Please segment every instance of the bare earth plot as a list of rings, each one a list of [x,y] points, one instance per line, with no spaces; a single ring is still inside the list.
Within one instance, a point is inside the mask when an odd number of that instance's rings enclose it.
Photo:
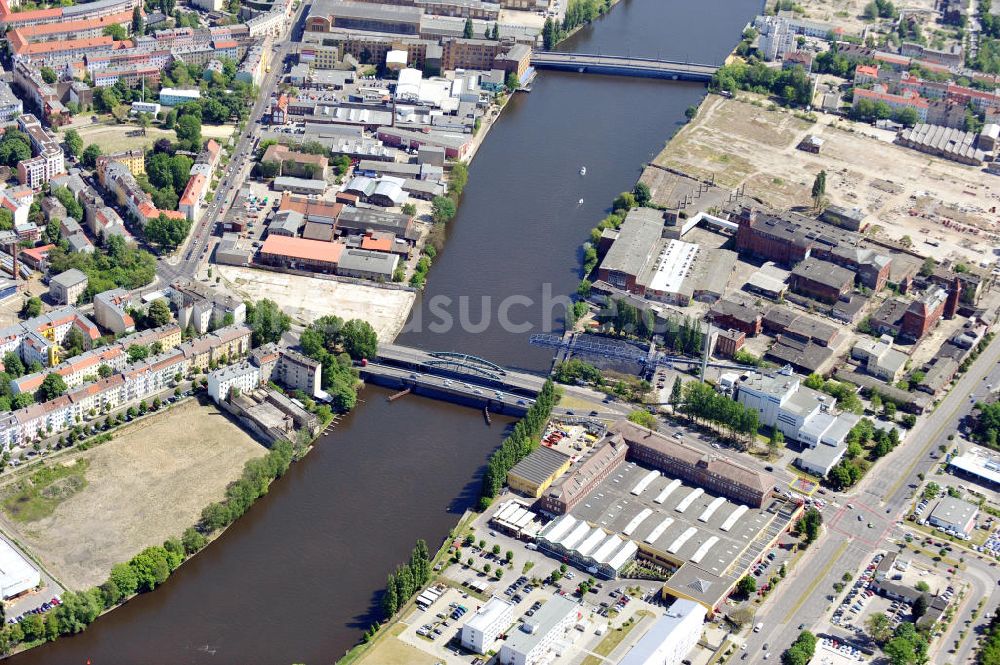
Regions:
[[[862,32],[866,27],[874,25],[874,22],[863,18],[864,9],[870,0],[796,0],[795,6],[802,11],[796,11],[797,17],[815,21],[834,24],[844,29],[847,34],[860,36]],[[933,12],[936,4],[934,0],[910,0],[903,3],[895,3],[901,8],[905,7],[906,11],[923,12]],[[768,2],[768,7],[773,7],[775,2]]]
[[[1,518],[6,529],[35,555],[54,576],[73,590],[102,583],[115,563],[126,561],[144,548],[179,535],[197,521],[204,506],[223,497],[225,487],[239,476],[246,461],[266,454],[265,449],[213,407],[204,407],[192,399],[140,422],[93,449],[58,458],[60,464],[70,464],[82,457],[90,463],[85,473],[86,486],[59,504],[51,515],[32,522],[13,522],[5,513]]]
[[[1000,244],[995,207],[1000,205],[1000,180],[979,168],[965,166],[892,144],[894,134],[821,113],[816,124],[801,120],[784,110],[771,110],[745,101],[708,95],[693,123],[682,129],[656,158],[654,163],[698,177],[709,178],[714,174],[716,183],[727,188],[746,187],[746,193],[780,209],[811,205],[811,185],[820,169],[828,172],[826,196],[830,203],[862,208],[884,235],[897,240],[909,235],[917,251],[932,252],[940,259],[951,257],[962,261],[978,261]],[[819,155],[799,151],[795,146],[808,134],[818,135],[825,142]]]
[[[243,296],[254,299],[268,298],[274,300],[284,311],[301,324],[305,325],[322,316],[335,315],[347,320],[357,318],[365,320],[371,324],[382,342],[390,341],[396,337],[405,323],[415,298],[415,293],[409,290],[384,288],[261,270],[228,266],[213,266],[228,284],[229,288]]]

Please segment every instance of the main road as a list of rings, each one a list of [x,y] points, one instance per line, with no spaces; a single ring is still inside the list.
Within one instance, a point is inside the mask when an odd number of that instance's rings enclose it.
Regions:
[[[900,525],[921,476],[941,461],[929,455],[941,445],[951,447],[948,438],[971,411],[975,401],[986,393],[986,384],[1000,385],[1000,342],[994,340],[960,379],[935,410],[917,425],[903,444],[876,464],[854,490],[836,498],[840,505],[831,504],[824,514],[824,534],[806,553],[774,594],[758,612],[755,621],[765,624],[760,633],[751,633],[747,640],[748,662],[763,662],[765,643],[771,653],[779,653],[788,647],[799,633],[798,626],[803,623],[808,627],[822,624],[831,605],[827,597],[845,572],[853,574],[877,552],[893,546],[889,539],[901,539],[904,532]],[[974,589],[986,593],[983,613],[992,611],[998,600],[997,585],[973,583]],[[985,577],[995,577],[986,564],[968,554],[966,564],[974,568],[973,582]],[[966,658],[973,638],[967,638],[958,655]],[[962,612],[963,617],[970,609],[967,605]],[[948,656],[950,662],[964,662]]]
[[[266,73],[243,130],[230,154],[231,158],[220,180],[212,201],[203,212],[192,230],[186,243],[173,255],[158,260],[157,274],[162,283],[170,283],[178,278],[193,278],[211,250],[211,239],[215,226],[232,203],[234,196],[249,173],[252,163],[252,151],[257,130],[277,84],[284,71],[285,58],[291,51],[291,42],[300,39],[304,24],[302,20],[310,3],[303,2],[293,15],[290,26],[277,43],[271,57],[271,71]]]

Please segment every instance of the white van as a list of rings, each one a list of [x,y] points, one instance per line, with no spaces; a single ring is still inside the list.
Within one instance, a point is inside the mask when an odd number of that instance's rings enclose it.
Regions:
[[[754,633],[758,633],[762,630],[763,626],[763,622],[759,623],[758,623],[754,626],[753,631]]]

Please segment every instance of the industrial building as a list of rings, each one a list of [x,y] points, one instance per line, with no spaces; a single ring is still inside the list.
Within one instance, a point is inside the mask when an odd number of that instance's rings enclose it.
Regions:
[[[808,472],[824,476],[840,461],[846,451],[846,437],[859,418],[853,414],[836,412],[834,398],[802,385],[800,378],[786,368],[774,374],[751,374],[741,377],[732,374],[726,375],[720,381],[721,385],[734,391],[737,401],[758,413],[761,425],[775,427],[790,439],[805,444],[806,448],[796,459],[796,464]]]
[[[514,491],[529,497],[539,498],[546,489],[558,478],[569,469],[571,462],[571,457],[545,446],[540,446],[523,459],[510,470],[507,475],[507,485]]]
[[[636,559],[674,571],[663,590],[664,595],[696,601],[710,614],[724,601],[740,578],[768,552],[782,532],[788,529],[801,509],[798,505],[770,495],[763,507],[755,507],[707,492],[703,486],[685,482],[669,472],[664,473],[633,461],[627,461],[591,488],[585,497],[570,512],[555,519],[540,531],[536,540],[539,550],[601,578],[614,579]]]
[[[975,451],[951,458],[948,465],[948,470],[962,477],[967,478],[991,488],[1000,488],[1000,460],[994,458],[983,452]]]
[[[664,237],[666,229],[662,212],[649,208],[636,208],[628,212],[626,218],[598,270],[598,278],[616,287],[650,299],[685,306],[693,300],[713,302],[722,296],[736,262],[736,254],[727,250],[703,248],[696,244]]]
[[[706,612],[703,606],[691,600],[681,599],[674,602],[664,615],[657,620],[649,630],[626,654],[618,665],[681,665],[701,638]]]
[[[485,654],[490,651],[498,636],[507,630],[514,622],[513,605],[505,600],[493,595],[485,604],[478,608],[471,618],[462,626],[461,635],[461,642],[463,647],[479,654]]]

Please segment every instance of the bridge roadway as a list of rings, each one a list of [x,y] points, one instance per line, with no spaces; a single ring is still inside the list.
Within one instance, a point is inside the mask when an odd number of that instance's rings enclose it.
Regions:
[[[546,379],[542,376],[509,370],[481,358],[452,352],[428,352],[413,348],[394,344],[385,344],[379,346],[379,357],[359,368],[362,378],[375,384],[402,390],[408,389],[415,394],[475,406],[510,415],[522,415],[534,402]],[[587,388],[575,386],[561,386],[566,397],[571,397],[573,406],[554,407],[552,414],[567,417],[596,417],[606,419],[617,419],[628,415],[631,407],[608,399],[601,393]]]
[[[605,74],[704,82],[708,82],[718,70],[719,66],[639,57],[543,51],[532,53],[531,64],[537,69],[550,69],[586,73]]]

